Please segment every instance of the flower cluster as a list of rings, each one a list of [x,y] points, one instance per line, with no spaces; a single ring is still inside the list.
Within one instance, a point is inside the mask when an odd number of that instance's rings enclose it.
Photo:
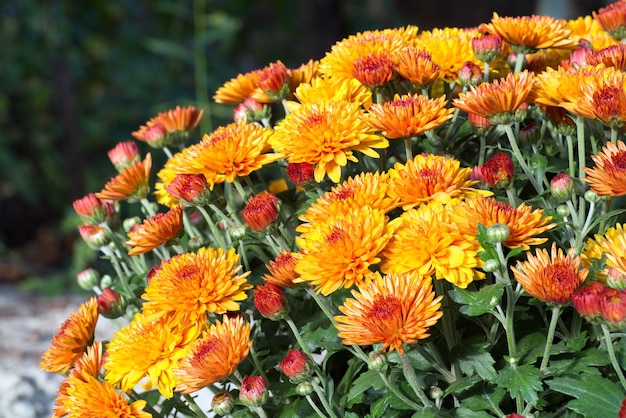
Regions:
[[[80,287],[96,293],[62,324],[42,358],[41,369],[67,376],[59,389],[53,416],[207,416],[196,397],[212,391],[212,414],[239,416],[539,416],[624,416],[626,383],[623,369],[626,341],[626,228],[622,196],[626,195],[626,75],[626,1],[622,0],[571,22],[544,16],[494,17],[474,29],[449,28],[421,31],[415,26],[360,32],[334,44],[322,59],[289,69],[281,60],[227,81],[214,95],[216,103],[233,106],[233,121],[210,132],[196,132],[205,111],[189,105],[160,113],[131,135],[168,158],[151,183],[152,157],[131,140],[117,144],[108,154],[117,174],[100,190],[74,202],[83,240],[112,264],[106,275],[88,268],[77,276]],[[121,327],[109,341],[93,341],[98,317],[116,318]],[[134,205],[141,216],[122,219],[123,205]]]

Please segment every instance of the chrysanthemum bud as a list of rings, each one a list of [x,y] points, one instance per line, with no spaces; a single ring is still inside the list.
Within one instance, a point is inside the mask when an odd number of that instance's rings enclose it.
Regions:
[[[287,299],[281,288],[271,283],[267,283],[258,286],[253,290],[254,304],[261,315],[272,320],[279,320],[284,318],[287,312]]]
[[[383,351],[372,351],[368,356],[368,368],[371,370],[380,371],[384,371],[387,367],[387,354]]]
[[[234,121],[239,122],[243,121],[248,123],[260,120],[264,117],[264,108],[263,104],[251,98],[247,98],[234,108]]]
[[[584,195],[585,200],[591,203],[597,203],[601,201],[602,199],[602,197],[590,190],[589,190],[585,192]]]
[[[301,350],[290,350],[287,355],[279,364],[280,370],[289,378],[292,383],[299,383],[309,379],[312,371],[309,357]]]
[[[505,224],[501,223],[497,223],[492,225],[487,228],[487,236],[488,240],[492,243],[501,243],[505,241],[509,237],[510,231],[509,227]]]
[[[470,61],[466,61],[463,65],[459,71],[458,78],[459,83],[463,86],[475,86],[479,84],[482,80],[483,76],[483,72],[481,68],[476,64]]]
[[[303,381],[305,382],[301,382],[297,385],[295,390],[298,395],[302,396],[306,396],[310,395],[313,391],[314,389],[310,381]]]
[[[150,147],[155,148],[162,148],[168,144],[167,137],[168,133],[165,127],[161,123],[157,123],[145,129],[144,136],[144,140]]]
[[[123,227],[124,231],[128,233],[131,229],[137,225],[141,225],[142,221],[138,216],[134,216],[129,218],[124,219],[123,223]]]
[[[582,68],[587,65],[586,60],[587,57],[592,50],[587,48],[580,48],[575,50],[570,53],[569,61],[572,66],[576,68]]]
[[[241,385],[239,398],[242,403],[248,406],[255,406],[257,407],[262,405],[266,402],[268,393],[267,383],[262,376],[245,376],[242,381]]]
[[[597,13],[593,11],[593,18],[616,40],[620,41],[626,37],[626,25],[624,21],[624,15],[626,15],[626,3],[619,1],[599,9]]]
[[[575,308],[580,315],[590,321],[593,321],[601,316],[600,306],[601,300],[605,292],[605,288],[601,283],[593,281],[589,286],[584,286],[575,290],[572,295],[572,302]]]
[[[166,191],[186,205],[197,206],[202,206],[207,202],[210,192],[207,181],[204,175],[196,174],[178,174],[170,184],[165,186]]]
[[[97,296],[98,313],[106,318],[113,319],[121,317],[126,313],[127,301],[123,295],[111,288],[105,288],[100,295]]]
[[[246,228],[242,226],[240,227],[234,227],[229,229],[229,232],[232,239],[237,240],[244,238],[246,234]]]
[[[104,275],[100,281],[100,287],[103,289],[110,288],[113,284],[113,280],[111,276],[107,274],[108,275]]]
[[[608,271],[606,279],[606,283],[608,287],[617,289],[618,290],[622,290],[626,289],[626,275],[619,270],[611,266]]]
[[[570,215],[571,214],[570,210],[568,206],[564,204],[560,205],[559,205],[556,210],[559,215],[563,217],[566,217]]]
[[[89,224],[98,224],[111,219],[115,212],[114,206],[110,202],[99,199],[94,193],[91,193],[73,202],[73,207],[78,216],[85,222]]]
[[[108,151],[108,155],[110,160],[117,170],[119,172],[120,172],[136,163],[141,161],[141,158],[137,144],[133,141],[126,141],[117,144],[115,147]]]
[[[109,231],[105,228],[98,225],[82,225],[77,228],[82,238],[91,248],[95,249],[99,249],[104,246],[108,244],[110,240],[110,236]]]
[[[228,392],[219,392],[212,397],[211,404],[211,408],[213,412],[221,416],[229,414],[232,410],[235,404],[235,400],[233,396]]]
[[[600,310],[602,318],[604,319],[611,329],[620,329],[626,326],[626,290],[619,290],[611,288],[605,288],[601,299],[600,300]]]
[[[431,386],[430,391],[430,395],[431,399],[437,400],[442,398],[444,396],[444,392],[442,389],[437,386]]]
[[[97,271],[92,268],[87,269],[83,270],[77,274],[77,283],[81,289],[86,290],[91,290],[95,287],[99,285],[100,279],[100,275]]]
[[[472,39],[471,44],[474,53],[477,59],[484,62],[491,62],[499,56],[502,44],[502,37],[498,34],[484,34],[486,35],[479,36]]]
[[[500,152],[489,159],[481,166],[475,170],[477,178],[491,187],[496,188],[507,188],[512,182],[515,169],[512,159],[508,155],[503,152]]]
[[[527,143],[532,144],[537,142],[540,138],[540,128],[536,123],[532,123],[525,126],[519,131],[519,137],[521,141]]]
[[[516,65],[517,59],[521,59],[525,62],[522,65],[522,69],[523,69],[528,65],[528,61],[525,55],[526,54],[521,53],[511,52],[507,57],[507,63],[511,70],[513,70],[514,69]]]
[[[488,118],[483,117],[483,116],[472,113],[468,113],[468,120],[473,131],[476,135],[481,136],[486,136],[494,129],[494,125],[490,122]]]
[[[285,98],[289,93],[289,76],[288,71],[284,64],[279,60],[278,62],[272,63],[261,70],[257,84],[260,89],[272,100],[279,101]]]
[[[489,259],[484,262],[482,267],[483,271],[488,272],[494,272],[499,270],[500,268],[500,264],[498,260],[493,259]]]
[[[247,225],[252,229],[256,231],[262,231],[275,223],[278,218],[278,212],[280,205],[280,200],[275,196],[266,191],[264,191],[250,198],[242,213],[244,219]]]
[[[288,163],[286,169],[288,178],[296,185],[301,185],[309,182],[313,180],[314,176],[314,166],[309,163],[304,162],[302,163]]]
[[[550,191],[553,197],[559,201],[563,201],[568,200],[571,196],[574,189],[574,185],[572,180],[570,176],[566,173],[558,173],[550,182]]]

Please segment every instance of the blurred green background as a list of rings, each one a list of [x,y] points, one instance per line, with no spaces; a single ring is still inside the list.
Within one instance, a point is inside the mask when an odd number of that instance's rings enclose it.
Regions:
[[[312,58],[320,59],[336,41],[360,31],[414,24],[424,30],[447,26],[473,26],[490,20],[493,10],[502,15],[526,15],[543,10],[567,18],[588,14],[605,4],[601,1],[482,1],[439,1],[434,9],[431,1],[383,0],[259,0],[203,0],[165,1],[132,0],[75,2],[68,0],[1,0],[0,11],[0,282],[20,283],[24,289],[54,293],[74,286],[75,273],[94,262],[96,255],[77,239],[77,221],[71,202],[101,188],[115,173],[106,152],[119,142],[132,139],[130,133],[159,112],[178,105],[194,104],[208,111],[200,134],[232,120],[232,108],[210,103],[214,91],[230,78],[280,59],[289,67],[296,67]],[[147,145],[139,144],[143,153],[148,151]]]

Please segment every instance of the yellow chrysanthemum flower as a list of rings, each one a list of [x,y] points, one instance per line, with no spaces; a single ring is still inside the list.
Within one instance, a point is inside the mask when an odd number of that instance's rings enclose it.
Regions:
[[[98,318],[98,308],[95,296],[90,299],[79,306],[60,327],[51,342],[51,346],[43,353],[40,368],[46,372],[55,373],[66,373],[78,359],[80,359],[84,351],[90,344],[93,338]]]
[[[598,50],[613,45],[619,44],[619,41],[610,36],[598,22],[591,16],[586,15],[588,16],[582,16],[567,22],[567,28],[572,31],[572,36],[590,42],[594,50]]]
[[[604,255],[604,251],[598,242],[596,242],[593,238],[589,238],[586,242],[583,250],[580,255],[581,257],[581,265],[585,268],[589,268],[593,266],[593,260],[601,260]],[[595,275],[596,279],[602,282],[606,282],[608,268],[606,268],[597,271]]]
[[[500,202],[492,197],[472,197],[450,207],[450,218],[462,233],[475,236],[478,232],[478,224],[488,227],[497,224],[505,224],[509,229],[509,236],[502,244],[509,248],[516,248],[520,247],[525,250],[529,249],[531,245],[539,245],[547,241],[547,238],[540,238],[536,236],[556,226],[554,223],[550,224],[551,216],[544,216],[543,209],[534,209],[522,202],[518,207],[514,207],[504,202]]]
[[[601,196],[621,196],[626,195],[626,143],[617,140],[617,144],[608,142],[597,155],[591,156],[595,164],[593,168],[583,167],[587,176],[583,179],[590,184],[590,189],[597,194]]]
[[[295,98],[300,102],[287,101],[286,105],[291,112],[295,111],[299,108],[301,104],[307,104],[337,100],[358,103],[367,108],[372,104],[372,95],[371,90],[367,88],[353,78],[348,79],[327,77],[317,77],[309,83],[304,83],[299,85],[294,94]]]
[[[142,384],[142,389],[149,390],[156,387],[163,396],[168,399],[172,397],[175,384],[174,370],[178,368],[180,362],[186,355],[191,344],[199,337],[203,330],[200,323],[192,321],[182,321],[174,315],[163,316],[159,320],[151,321],[143,314],[137,313],[129,325],[116,332],[107,346],[108,355],[104,365],[106,381],[126,392],[130,391],[141,381],[147,377]]]
[[[420,340],[429,337],[428,331],[442,316],[440,309],[442,296],[435,297],[430,277],[425,278],[415,273],[391,274],[381,277],[379,273],[375,274],[352,292],[353,298],[348,298],[339,309],[343,315],[335,316],[337,330],[345,345],[369,345],[383,343],[381,350],[404,352],[403,344],[415,344]]]
[[[226,252],[222,249],[201,248],[195,253],[187,253],[176,256],[161,265],[146,288],[142,298],[146,301],[143,306],[143,310],[147,317],[155,319],[170,313],[179,318],[187,317],[191,320],[203,318],[206,313],[224,314],[228,311],[238,311],[240,307],[238,302],[247,299],[245,291],[253,287],[247,281],[247,277],[251,272],[241,272],[242,267],[239,263],[239,255],[232,248]]]
[[[391,232],[387,227],[387,219],[383,211],[366,206],[358,208],[350,209],[343,213],[337,213],[323,221],[317,222],[305,233],[296,238],[297,245],[301,248],[301,252],[293,255],[298,259],[295,270],[301,276],[293,282],[309,282],[316,287],[316,291],[326,295],[330,294],[342,287],[349,288],[354,285],[361,283],[365,275],[371,272],[370,267],[380,263],[379,253],[385,246],[391,237]]]
[[[359,104],[344,100],[335,101],[325,101],[302,105],[299,109],[287,115],[282,121],[277,124],[269,142],[276,151],[286,156],[289,162],[298,163],[306,162],[315,166],[314,177],[317,182],[321,182],[327,174],[333,182],[338,183],[341,177],[341,168],[347,165],[348,161],[359,162],[353,154],[355,150],[376,159],[380,156],[373,148],[388,148],[388,140],[374,133],[374,129],[361,120],[364,111]]]
[[[433,202],[447,203],[453,199],[462,198],[477,195],[489,196],[493,192],[470,188],[479,181],[470,180],[469,176],[472,170],[471,168],[461,168],[458,160],[431,154],[419,154],[405,164],[398,163],[388,172],[389,176],[388,194],[393,198],[397,199],[405,211],[422,203]]]
[[[614,227],[609,228],[603,236],[595,235],[595,240],[605,254],[608,266],[618,269],[621,273],[626,275],[626,224],[618,224]]]
[[[238,365],[246,358],[252,345],[250,338],[250,323],[244,323],[242,315],[231,319],[224,315],[222,322],[214,322],[191,347],[187,355],[180,363],[179,368],[174,371],[176,375],[176,391],[186,394],[194,392],[228,377],[236,370]]]
[[[381,254],[383,261],[381,265],[381,271],[388,273],[402,273],[415,272],[423,276],[434,276],[438,279],[444,279],[457,286],[463,288],[467,287],[472,281],[484,278],[484,274],[477,269],[483,265],[477,253],[482,249],[475,236],[466,234],[458,230],[450,218],[448,205],[443,205],[436,203],[431,203],[408,211],[388,224],[393,228],[393,236]]]

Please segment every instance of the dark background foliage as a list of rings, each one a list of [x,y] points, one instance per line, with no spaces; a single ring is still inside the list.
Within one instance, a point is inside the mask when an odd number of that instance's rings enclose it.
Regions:
[[[387,0],[263,0],[259,1],[239,0],[131,0],[78,2],[66,0],[2,0],[0,9],[0,281],[30,283],[27,288],[54,292],[72,285],[76,271],[95,261],[89,251],[81,251],[75,230],[77,222],[70,203],[90,192],[98,191],[115,174],[106,154],[116,143],[131,139],[130,133],[157,113],[177,105],[195,104],[208,110],[200,133],[232,120],[232,109],[210,103],[214,91],[228,79],[280,59],[289,67],[295,67],[311,58],[318,59],[338,40],[360,31],[414,24],[423,30],[448,26],[473,26],[490,20],[493,10],[505,16],[545,13],[566,18],[589,14],[606,3],[601,1],[512,1],[497,0],[470,2],[464,0],[428,1]]]

